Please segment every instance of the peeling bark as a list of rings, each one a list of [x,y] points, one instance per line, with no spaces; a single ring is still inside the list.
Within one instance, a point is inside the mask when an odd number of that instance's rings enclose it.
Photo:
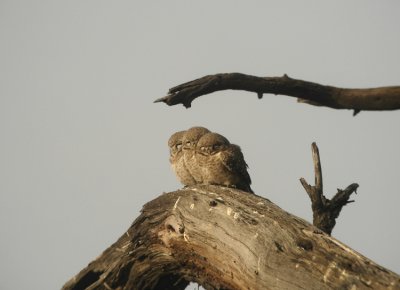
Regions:
[[[253,194],[234,189],[215,186],[204,186],[200,185],[164,194],[145,205],[141,214],[124,234],[100,256],[64,285],[63,290],[94,289],[136,289],[141,290],[160,289],[184,289],[190,281],[196,282],[208,289],[387,289],[400,289],[400,276],[380,266],[303,220],[287,213],[268,200]]]
[[[182,104],[188,109],[191,105],[192,101],[200,96],[223,90],[243,90],[253,92],[257,94],[258,98],[262,98],[263,94],[276,94],[285,95],[298,98],[299,103],[300,102],[318,106],[324,106],[336,109],[349,109],[354,110],[354,115],[363,110],[371,110],[375,111],[388,110],[396,110],[400,109],[400,86],[395,86],[361,89],[340,88],[291,78],[286,75],[282,77],[259,77],[237,73],[226,73],[222,74],[208,75],[203,77],[177,86],[170,89],[167,96],[155,100],[155,102],[163,102],[170,106],[178,104]]]

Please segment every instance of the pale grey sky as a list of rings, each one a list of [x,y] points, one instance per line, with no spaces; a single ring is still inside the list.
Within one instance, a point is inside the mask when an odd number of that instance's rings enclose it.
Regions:
[[[262,76],[279,76],[285,73],[292,77],[343,87],[364,87],[400,85],[400,2],[396,1],[174,1],[58,1],[1,0],[0,5],[0,220],[0,289],[57,289],[117,239],[138,215],[142,205],[165,191],[171,191],[181,187],[169,167],[166,142],[171,133],[196,125],[205,126],[224,135],[241,146],[248,162],[256,193],[271,200],[289,212],[310,221],[312,216],[308,197],[297,180],[301,177],[314,181],[310,145],[315,140],[320,148],[324,178],[325,192],[328,196],[354,182],[361,184],[355,202],[344,208],[332,235],[377,263],[400,273],[400,232],[398,227],[400,194],[400,112],[361,112],[355,119],[350,112],[298,104],[292,97],[267,95],[259,101],[255,94],[229,91],[217,93],[195,100],[191,109],[152,103],[154,99],[164,96],[170,87],[210,73],[239,72]]]

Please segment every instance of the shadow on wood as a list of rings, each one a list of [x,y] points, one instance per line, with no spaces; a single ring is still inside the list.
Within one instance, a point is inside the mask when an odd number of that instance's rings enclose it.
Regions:
[[[184,289],[192,281],[198,283],[207,289],[381,289],[400,289],[400,276],[376,264],[318,229],[307,222],[284,211],[268,200],[239,190],[215,186],[196,186],[164,194],[145,205],[141,214],[120,238],[84,269],[64,285],[63,290],[94,289],[135,289],[139,290],[162,289]]]

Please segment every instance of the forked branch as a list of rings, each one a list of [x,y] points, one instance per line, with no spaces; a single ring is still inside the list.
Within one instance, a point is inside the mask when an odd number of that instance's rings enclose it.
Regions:
[[[322,172],[318,147],[315,142],[312,145],[312,153],[314,166],[315,180],[315,185],[313,186],[307,183],[305,179],[301,177],[300,181],[310,198],[312,203],[313,219],[313,225],[317,227],[328,234],[330,234],[336,223],[336,219],[345,205],[353,201],[349,199],[351,194],[356,191],[359,185],[357,183],[353,183],[343,190],[339,189],[335,196],[330,200],[325,197],[323,193]]]

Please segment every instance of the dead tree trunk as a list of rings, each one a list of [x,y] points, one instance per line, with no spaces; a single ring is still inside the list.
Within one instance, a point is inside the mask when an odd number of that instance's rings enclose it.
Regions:
[[[94,289],[131,289],[146,290],[185,289],[190,280],[196,282],[208,289],[395,289],[400,289],[400,276],[378,265],[305,221],[286,212],[268,200],[239,190],[215,186],[196,186],[164,194],[144,206],[141,214],[119,240],[111,246],[79,273],[63,286],[63,290]]]

